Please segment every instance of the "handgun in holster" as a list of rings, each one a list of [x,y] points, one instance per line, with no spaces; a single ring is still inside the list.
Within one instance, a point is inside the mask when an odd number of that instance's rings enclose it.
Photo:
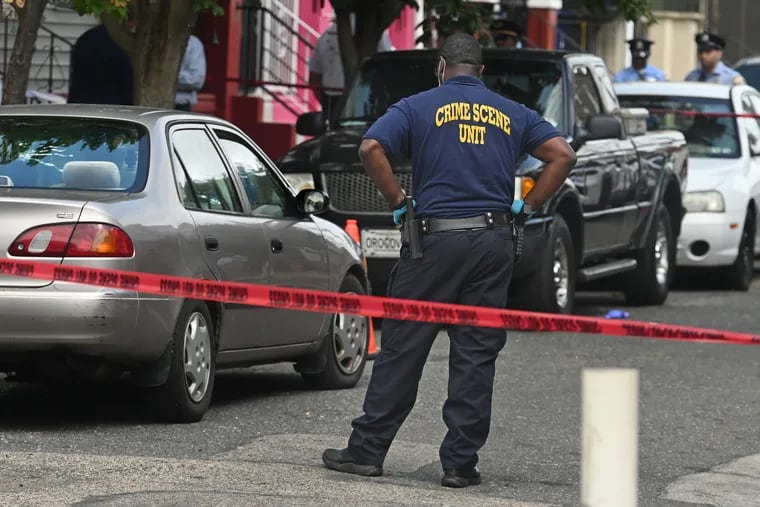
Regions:
[[[525,220],[521,217],[512,215],[512,220],[513,241],[514,255],[514,262],[518,261],[523,251],[524,239]]]
[[[406,243],[409,247],[412,259],[419,259],[423,257],[422,237],[423,233],[422,228],[422,222],[416,218],[413,199],[408,195],[405,199],[407,210],[402,220],[401,230],[402,236],[402,242]]]

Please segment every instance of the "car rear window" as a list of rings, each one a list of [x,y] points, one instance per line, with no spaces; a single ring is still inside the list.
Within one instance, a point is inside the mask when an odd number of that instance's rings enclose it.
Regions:
[[[732,106],[728,99],[674,96],[670,97],[618,95],[621,107],[634,108],[647,108],[650,113],[647,123],[647,129],[651,131],[660,130],[680,130],[686,138],[691,156],[706,158],[736,158],[740,156],[740,149],[735,118],[732,114]]]
[[[148,151],[148,133],[144,127],[133,123],[99,119],[63,117],[0,117],[0,186],[25,188],[50,189],[100,190],[120,192],[136,192],[142,189],[146,178]]]
[[[739,66],[734,69],[742,74],[748,84],[759,90],[760,90],[760,62],[756,62],[754,63],[747,63]]]

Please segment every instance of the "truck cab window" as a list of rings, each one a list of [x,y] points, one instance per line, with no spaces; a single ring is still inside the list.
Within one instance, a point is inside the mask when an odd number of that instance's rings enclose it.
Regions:
[[[589,117],[601,113],[601,103],[598,91],[592,75],[589,69],[584,66],[576,66],[573,70],[574,82],[575,128],[584,128]]]

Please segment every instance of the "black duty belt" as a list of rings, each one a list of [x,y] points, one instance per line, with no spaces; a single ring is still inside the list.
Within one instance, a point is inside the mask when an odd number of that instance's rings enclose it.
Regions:
[[[508,227],[511,223],[511,218],[509,214],[501,212],[495,213],[489,212],[484,214],[472,217],[462,218],[426,218],[420,219],[423,233],[431,233],[458,230],[468,230],[489,229],[497,227]]]

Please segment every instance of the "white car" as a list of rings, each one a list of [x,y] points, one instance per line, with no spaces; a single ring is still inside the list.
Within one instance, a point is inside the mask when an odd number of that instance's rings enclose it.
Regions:
[[[752,280],[754,258],[760,255],[760,221],[757,216],[760,203],[760,115],[760,96],[760,92],[748,85],[735,86],[687,82],[635,83],[615,84],[615,89],[622,107],[643,107],[649,109],[648,130],[675,129],[684,132],[689,148],[689,167],[687,191],[682,200],[686,210],[678,245],[677,266],[694,268],[722,268],[724,272],[722,278],[732,289],[747,290]]]

